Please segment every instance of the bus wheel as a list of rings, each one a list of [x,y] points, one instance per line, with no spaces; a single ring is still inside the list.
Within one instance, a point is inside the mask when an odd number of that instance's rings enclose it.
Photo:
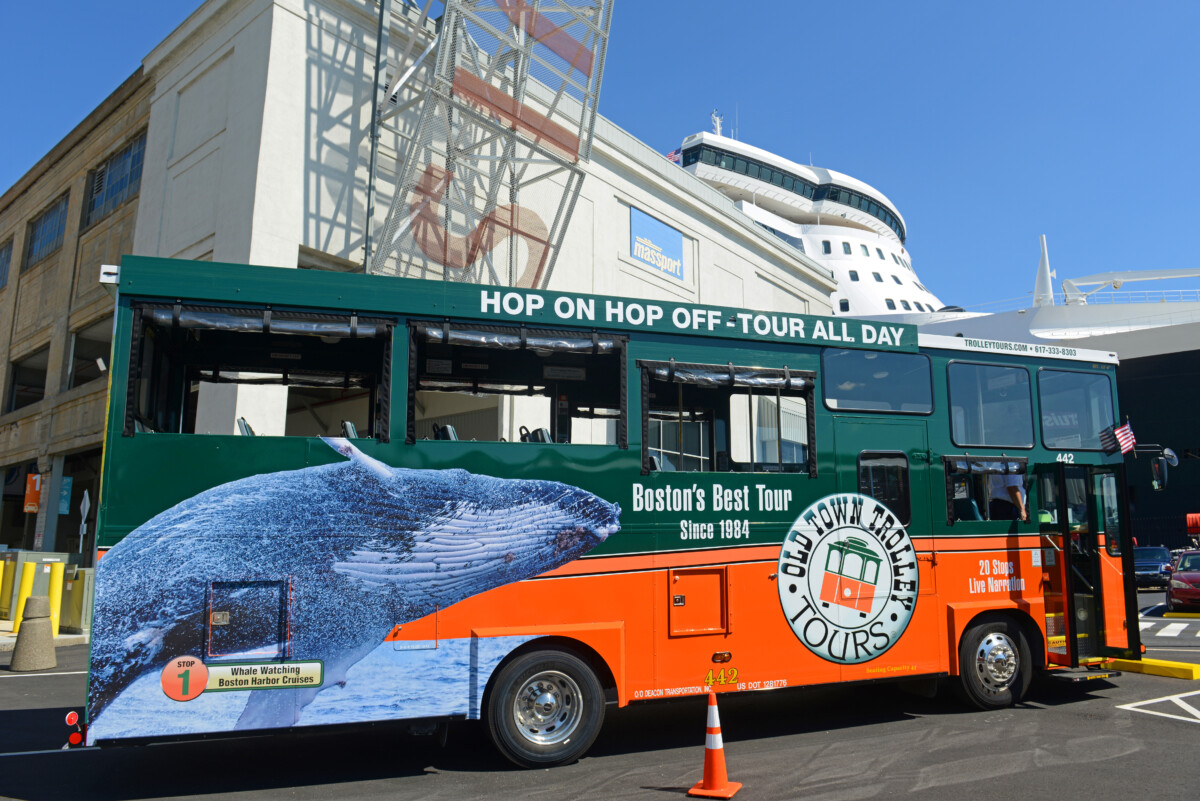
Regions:
[[[959,693],[965,702],[982,709],[995,709],[1009,706],[1020,701],[1026,693],[1032,677],[1030,648],[1019,624],[1013,619],[999,615],[987,615],[974,622],[963,635],[959,650]]]
[[[496,747],[509,759],[522,767],[533,768],[554,766],[574,762],[592,745],[603,722],[605,700],[602,687],[590,667],[575,655],[562,651],[540,651],[520,655],[501,670],[490,693],[487,709],[489,732]]]

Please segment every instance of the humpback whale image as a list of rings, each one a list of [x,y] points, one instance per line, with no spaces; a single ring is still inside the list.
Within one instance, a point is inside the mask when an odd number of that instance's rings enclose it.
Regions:
[[[554,569],[586,553],[619,529],[619,507],[579,488],[553,481],[501,479],[460,470],[395,469],[364,454],[346,439],[323,438],[349,461],[253,476],[211,488],[164,511],[130,533],[104,556],[97,568],[88,695],[89,721],[94,722],[104,709],[139,677],[160,671],[174,656],[213,656],[208,614],[215,582],[235,588],[224,598],[230,621],[253,618],[255,595],[236,589],[273,581],[287,587],[286,626],[243,629],[244,634],[290,660],[323,660],[325,681],[319,688],[252,690],[234,729],[290,727],[321,690],[345,682],[347,670],[381,644],[394,625],[416,620],[471,596]]]

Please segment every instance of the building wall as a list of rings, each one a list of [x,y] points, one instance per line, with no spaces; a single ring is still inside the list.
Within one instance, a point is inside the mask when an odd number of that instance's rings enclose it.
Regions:
[[[49,345],[46,399],[0,418],[0,466],[37,465],[52,492],[66,454],[99,447],[102,440],[104,382],[63,391],[71,331],[110,314],[112,301],[96,287],[96,269],[128,253],[190,260],[355,270],[364,260],[377,9],[374,0],[207,0],[144,59],[140,70],[12,190],[0,205],[0,245],[12,233],[19,254],[28,220],[64,191],[71,191],[67,236],[58,255],[22,276],[15,258],[7,289],[0,290],[1,376],[12,361]],[[609,121],[600,118],[584,183],[548,286],[559,290],[678,300],[803,313],[829,313],[832,275],[737,212],[732,202]],[[84,233],[78,230],[88,171],[142,128],[148,131],[139,196]],[[630,208],[641,210],[681,233],[684,251],[682,276],[673,277],[630,257]],[[419,114],[415,108],[399,116],[381,138],[375,223],[383,224],[407,135],[414,131]],[[388,50],[395,56],[406,48],[416,10],[396,2]],[[521,203],[537,203],[539,192],[553,195],[553,178],[522,197]],[[251,399],[236,396],[228,403],[240,416]],[[432,34],[432,22],[413,50],[419,53]],[[44,514],[34,528],[45,530]]]
[[[0,513],[0,545],[29,548],[45,536],[47,549],[52,551],[58,527],[57,492],[65,475],[64,456],[94,479],[101,442],[107,384],[103,372],[81,385],[70,387],[73,333],[89,327],[102,332],[112,316],[113,300],[98,284],[100,264],[119,262],[120,255],[132,251],[138,202],[137,192],[99,219],[84,227],[89,173],[138,138],[148,126],[151,84],[139,69],[0,198],[0,246],[12,241],[12,257],[6,285],[0,292],[0,385],[4,392],[0,416],[0,466],[6,470],[5,492]],[[24,263],[31,222],[66,192],[68,197],[65,230],[60,248],[34,264]],[[9,412],[9,396],[15,376],[14,364],[45,348],[46,352],[44,398]],[[24,475],[32,471],[42,475],[43,502],[35,518],[18,509],[24,493]],[[73,483],[70,507],[77,508],[86,482]],[[92,501],[97,489],[89,484]],[[78,521],[70,535],[78,535]]]

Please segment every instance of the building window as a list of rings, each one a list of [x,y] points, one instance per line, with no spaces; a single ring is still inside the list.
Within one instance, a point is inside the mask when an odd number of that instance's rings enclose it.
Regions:
[[[888,298],[884,300],[886,305],[889,310],[896,310],[896,305],[893,299]]]
[[[11,239],[0,248],[0,289],[3,289],[7,284],[13,246],[13,240]]]
[[[900,302],[903,309],[908,311],[912,310],[909,302],[905,300],[901,300]]]
[[[860,244],[860,247],[864,256],[869,258],[869,247],[864,244]]]
[[[850,280],[853,282],[859,282],[859,277],[858,272],[852,269],[849,273]]]
[[[880,260],[884,260],[886,261],[885,257],[881,249],[880,248],[876,248],[877,255]]]
[[[824,254],[828,255],[832,253],[831,246],[831,242],[828,240],[822,240],[822,249]]]
[[[29,224],[24,260],[22,266],[23,272],[50,256],[62,246],[65,229],[69,194],[64,194]]]
[[[852,252],[850,243],[846,242],[842,242],[843,252],[846,255],[850,255]]]
[[[892,274],[892,277],[894,281],[897,285],[902,285],[902,281],[896,276]]]
[[[45,347],[24,358],[13,362],[10,367],[10,382],[4,410],[10,412],[40,401],[45,395],[49,347]]]
[[[872,274],[874,278],[877,282],[883,282],[883,280],[880,273],[876,272],[873,272]]]
[[[839,310],[842,312],[849,312],[850,307],[848,299],[841,299],[839,302]]]
[[[108,361],[111,348],[113,323],[111,318],[106,317],[72,334],[70,372],[67,383],[67,388],[73,388],[101,377],[108,368]]]
[[[107,160],[89,173],[83,226],[89,226],[106,216],[127,200],[138,194],[143,165],[146,136],[143,132],[136,140]]]

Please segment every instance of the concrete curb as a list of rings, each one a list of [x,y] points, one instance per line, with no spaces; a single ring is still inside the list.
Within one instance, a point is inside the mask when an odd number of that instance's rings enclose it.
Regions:
[[[1129,672],[1192,680],[1200,679],[1200,664],[1175,662],[1171,661],[1145,658],[1140,660],[1109,659],[1105,661],[1105,665],[1114,669]]]

